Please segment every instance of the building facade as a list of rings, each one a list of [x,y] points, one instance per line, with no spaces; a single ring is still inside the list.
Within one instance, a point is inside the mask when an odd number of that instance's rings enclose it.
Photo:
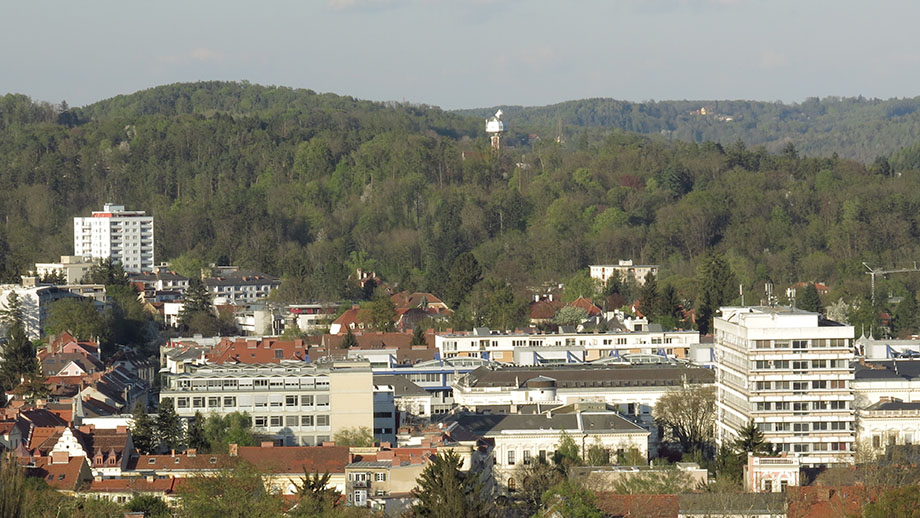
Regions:
[[[644,285],[646,277],[650,274],[658,276],[659,265],[634,265],[632,260],[619,260],[617,264],[595,265],[589,265],[589,275],[603,285],[614,275],[617,275],[621,279],[625,280],[632,279],[640,285]]]
[[[442,358],[474,357],[519,365],[581,363],[631,354],[653,354],[678,359],[689,358],[691,346],[700,344],[698,331],[664,331],[659,329],[643,331],[620,331],[600,333],[581,333],[575,332],[563,333],[509,332],[492,331],[486,328],[478,328],[470,333],[440,333],[435,335],[435,344]]]
[[[151,271],[155,265],[154,256],[154,229],[152,216],[146,216],[144,211],[127,211],[123,205],[105,204],[102,211],[93,211],[91,217],[74,217],[74,256],[89,257],[95,260],[110,259],[117,261],[129,272]]]
[[[853,405],[853,327],[826,320],[818,314],[786,307],[723,307],[721,317],[714,318],[717,398],[717,440],[720,444],[731,440],[752,420],[763,433],[765,439],[781,452],[797,455],[803,465],[841,464],[852,462],[855,438],[855,417]]]
[[[319,445],[330,440],[335,433],[342,429],[366,427],[371,430],[375,428],[375,389],[372,371],[365,362],[340,362],[322,367],[301,362],[290,361],[273,364],[204,365],[189,373],[165,375],[159,400],[172,399],[177,412],[181,417],[190,418],[197,412],[207,415],[213,413],[224,415],[234,412],[246,412],[252,417],[254,430],[273,437],[285,445]],[[393,413],[392,399],[377,395],[377,400],[390,402],[390,407],[379,411]]]

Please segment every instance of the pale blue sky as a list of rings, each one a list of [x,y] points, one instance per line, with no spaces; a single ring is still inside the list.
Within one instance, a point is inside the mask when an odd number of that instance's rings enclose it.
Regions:
[[[199,0],[143,2],[105,0],[4,0],[0,15],[0,93],[21,92],[35,99],[82,105],[116,95],[171,82],[222,79],[304,88],[375,100],[403,100],[455,109],[514,104],[539,105],[590,97],[608,97],[627,100],[734,99],[801,101],[810,96],[914,97],[920,94],[920,2],[903,0],[584,0],[317,0],[283,1]]]

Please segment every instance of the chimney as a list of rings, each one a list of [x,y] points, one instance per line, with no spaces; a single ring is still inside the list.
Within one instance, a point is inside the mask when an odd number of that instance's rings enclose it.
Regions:
[[[235,443],[231,443],[228,448],[228,452],[231,457],[234,457],[238,456],[239,452],[239,445]]]
[[[335,442],[333,441],[326,441],[322,442],[321,446],[326,447],[330,447],[335,446]]]
[[[197,452],[197,450],[193,448],[188,448],[186,451],[186,455],[190,457],[192,457],[196,456]]]
[[[263,441],[260,443],[260,447],[263,448],[271,448],[274,446],[274,442],[272,441]]]
[[[124,434],[128,433],[128,427],[126,426],[117,426],[116,429],[116,433],[120,434]]]
[[[67,464],[69,461],[69,452],[65,451],[51,451],[51,464]]]

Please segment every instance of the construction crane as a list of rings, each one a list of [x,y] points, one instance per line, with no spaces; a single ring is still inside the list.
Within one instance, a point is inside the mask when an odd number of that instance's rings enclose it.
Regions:
[[[912,268],[903,268],[886,270],[878,269],[874,269],[864,262],[862,264],[867,268],[868,272],[867,272],[871,277],[871,300],[873,307],[875,304],[875,287],[876,275],[885,275],[893,273],[899,273],[920,272],[920,268],[918,268],[917,262],[914,262]]]

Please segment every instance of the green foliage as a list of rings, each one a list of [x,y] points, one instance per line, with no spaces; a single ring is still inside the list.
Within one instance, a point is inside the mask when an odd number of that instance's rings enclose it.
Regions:
[[[894,311],[892,324],[893,328],[893,333],[897,336],[908,336],[912,334],[917,330],[918,324],[918,306],[915,295],[909,291],[898,304]]]
[[[701,334],[708,334],[712,332],[712,318],[720,306],[728,304],[734,297],[737,288],[734,274],[722,255],[716,254],[710,254],[703,258],[697,273],[700,292],[697,307],[697,323]]]
[[[525,323],[528,307],[525,300],[520,297],[516,296],[511,286],[507,283],[494,278],[488,278],[479,283],[473,293],[470,304],[474,317],[475,325],[485,326],[494,329],[512,329]]]
[[[327,472],[322,474],[316,473],[309,473],[304,467],[304,475],[300,483],[294,482],[298,499],[296,507],[291,515],[300,518],[324,518],[331,515],[336,511],[342,495],[330,483],[331,475]]]
[[[371,324],[376,331],[389,332],[395,330],[396,311],[393,302],[384,294],[375,297],[368,305],[370,314]]]
[[[346,326],[346,334],[342,342],[342,348],[347,349],[359,346],[356,338],[352,332],[351,327]]]
[[[476,518],[484,518],[490,515],[491,504],[477,473],[464,473],[460,471],[462,460],[455,452],[448,451],[431,458],[416,482],[412,495],[416,500],[413,509],[414,516],[421,518],[453,518],[457,516]]]
[[[173,258],[174,267],[193,279],[204,264],[229,261],[285,279],[275,298],[284,301],[365,299],[351,279],[350,265],[370,266],[388,283],[430,291],[457,305],[457,322],[475,326],[495,315],[481,310],[489,279],[496,279],[523,302],[526,318],[527,287],[566,281],[593,263],[629,258],[663,265],[659,287],[674,285],[677,300],[692,302],[706,327],[717,303],[734,301],[737,285],[732,280],[729,297],[715,297],[694,274],[710,255],[722,256],[748,291],[771,279],[778,290],[800,279],[821,279],[849,302],[869,294],[861,262],[890,268],[920,252],[920,229],[913,223],[920,200],[920,176],[910,173],[917,163],[915,100],[813,99],[795,106],[744,102],[707,102],[710,112],[733,117],[733,122],[693,114],[699,102],[637,104],[598,99],[535,109],[507,108],[516,129],[506,138],[528,152],[522,168],[511,158],[488,154],[480,119],[424,106],[376,103],[294,89],[225,82],[168,85],[61,112],[20,95],[0,96],[0,282],[15,281],[37,261],[63,253],[73,234],[66,223],[112,199],[151,213],[157,220],[157,256]],[[123,326],[110,325],[111,341],[141,343],[146,332],[130,335],[134,311],[119,303],[126,315]],[[115,264],[104,267],[97,280],[109,286],[125,283]],[[215,319],[201,317],[195,325],[212,334]],[[624,285],[615,291],[630,301],[637,295]],[[516,318],[499,318],[494,327],[511,327]],[[558,127],[558,123],[618,128]],[[525,139],[531,132],[542,138],[531,146]],[[920,281],[909,279],[906,287],[916,293]],[[549,138],[562,130],[562,142]],[[474,255],[481,273],[470,267]],[[838,157],[858,157],[863,164]]]
[[[25,518],[25,495],[23,491],[24,482],[25,478],[22,469],[16,459],[10,455],[4,454],[0,456],[0,516],[7,518]]]
[[[569,434],[563,431],[557,444],[553,459],[555,463],[567,470],[571,466],[576,466],[582,464],[582,460],[579,446]]]
[[[132,413],[133,420],[130,430],[133,443],[138,452],[145,454],[152,453],[157,444],[156,431],[156,423],[147,412],[146,405],[140,399],[136,403]]]
[[[800,300],[796,301],[797,307],[806,311],[823,313],[823,305],[816,287],[813,283],[808,283],[803,290]]]
[[[157,416],[155,422],[155,431],[154,436],[158,445],[168,451],[180,449],[184,441],[184,435],[180,419],[174,407],[172,398],[163,398],[159,404]]]
[[[258,438],[252,430],[252,421],[248,413],[233,412],[225,415],[211,414],[204,421],[204,435],[208,447],[201,451],[212,453],[228,453],[230,444],[236,444],[240,446],[255,446]]]
[[[425,335],[426,330],[422,322],[418,322],[413,330],[412,340],[410,341],[410,345],[426,345],[427,343]]]
[[[679,469],[675,466],[669,466],[663,470],[630,472],[615,480],[611,489],[614,493],[623,494],[677,494],[689,492],[695,489],[693,480],[686,472]]]
[[[46,330],[46,334],[56,335],[66,331],[79,340],[97,340],[101,337],[107,337],[108,332],[101,316],[95,307],[93,301],[82,297],[69,297],[54,302],[50,304]]]
[[[920,487],[912,485],[901,487],[896,487],[887,489],[880,494],[876,502],[868,503],[863,510],[863,516],[867,518],[914,517],[920,515]]]
[[[136,494],[124,505],[125,511],[140,512],[144,512],[144,518],[170,518],[173,516],[170,508],[164,500],[158,497],[151,495],[146,495]]]
[[[552,487],[542,497],[543,510],[536,516],[545,517],[562,516],[568,518],[603,518],[604,514],[595,506],[593,493],[579,486],[569,478]]]
[[[16,292],[10,292],[0,314],[0,319],[6,327],[6,343],[2,345],[2,363],[0,363],[0,389],[9,390],[17,386],[23,378],[31,378],[39,374],[39,364],[37,360],[34,346],[27,336],[24,325],[22,304]]]
[[[626,466],[644,466],[648,464],[648,460],[644,454],[636,447],[631,447],[617,454],[616,464]]]
[[[84,281],[93,284],[101,284],[106,286],[121,285],[128,285],[128,279],[127,274],[122,265],[117,261],[111,258],[101,259],[89,270],[85,276]]]
[[[573,326],[579,324],[588,318],[588,312],[581,308],[570,306],[564,306],[557,310],[553,318],[553,323],[559,325]]]
[[[475,257],[472,253],[466,252],[457,257],[450,268],[449,279],[445,292],[445,301],[449,307],[455,308],[467,300],[473,288],[482,278],[482,269]]]
[[[374,437],[371,431],[368,427],[358,427],[354,428],[342,428],[333,435],[333,440],[337,446],[368,447],[374,445]]]
[[[582,297],[592,300],[596,298],[598,289],[597,281],[591,277],[587,269],[578,272],[566,281],[563,292],[563,301],[570,302],[576,300],[577,298]]]
[[[279,518],[283,516],[283,502],[281,498],[271,493],[263,482],[262,474],[248,463],[240,462],[231,470],[222,471],[212,475],[195,476],[188,478],[179,493],[181,502],[181,516],[192,518],[246,518],[257,516],[264,518]]]
[[[745,456],[745,463],[747,454],[751,453],[755,455],[772,454],[772,445],[766,441],[763,434],[752,419],[747,425],[740,430],[732,445],[735,451]]]
[[[610,464],[610,451],[603,447],[599,442],[588,447],[585,457],[585,464],[591,466],[605,466]]]
[[[186,434],[188,448],[193,449],[199,452],[208,452],[210,448],[210,444],[206,436],[204,418],[200,411],[196,411],[194,418],[189,424]]]

